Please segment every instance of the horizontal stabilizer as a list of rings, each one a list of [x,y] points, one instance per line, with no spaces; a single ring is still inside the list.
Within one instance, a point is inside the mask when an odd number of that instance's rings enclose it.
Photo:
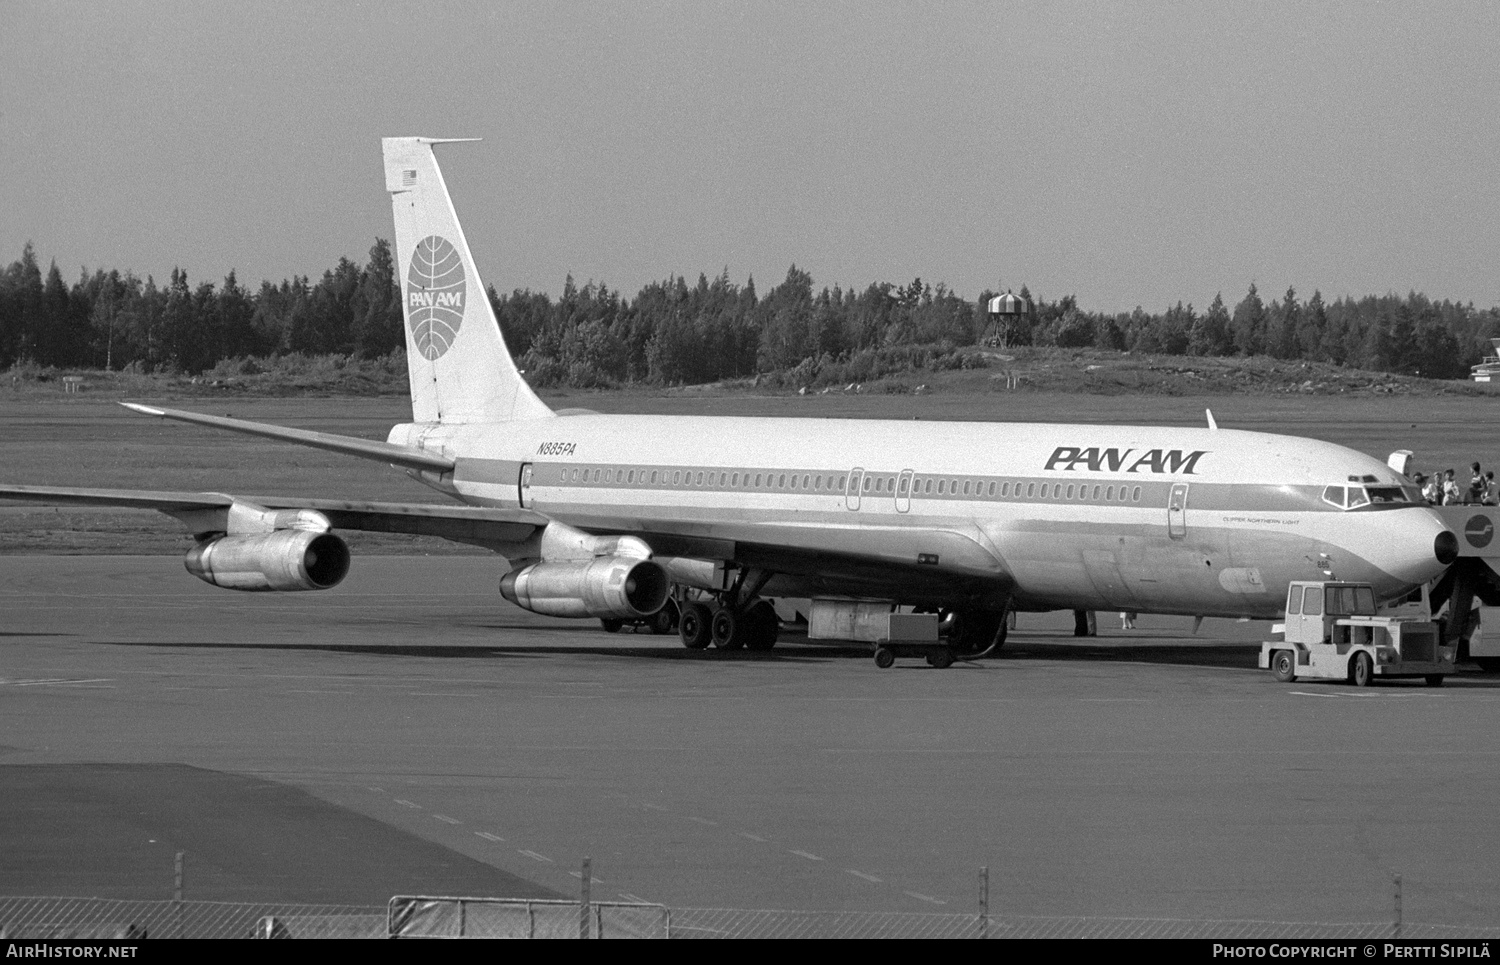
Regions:
[[[453,470],[454,460],[446,456],[411,447],[386,442],[312,431],[170,409],[157,408],[133,403],[119,403],[125,407],[143,414],[181,422],[196,424],[272,439],[378,461],[410,469],[446,472]]]

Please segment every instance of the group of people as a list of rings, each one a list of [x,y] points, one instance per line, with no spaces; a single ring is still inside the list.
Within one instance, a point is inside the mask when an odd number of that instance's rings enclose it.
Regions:
[[[1496,505],[1496,486],[1493,471],[1481,471],[1480,463],[1474,462],[1471,467],[1471,478],[1465,488],[1456,477],[1454,469],[1450,468],[1443,472],[1436,472],[1429,476],[1418,472],[1412,479],[1420,487],[1424,498],[1430,505]]]

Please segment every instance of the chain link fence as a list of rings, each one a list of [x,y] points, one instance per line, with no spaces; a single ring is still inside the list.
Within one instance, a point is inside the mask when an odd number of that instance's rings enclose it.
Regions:
[[[1310,922],[1144,918],[1044,917],[962,914],[672,908],[657,905],[591,904],[585,916],[579,903],[491,899],[393,899],[391,906],[362,906],[186,901],[143,901],[53,897],[0,897],[0,939],[264,938],[386,938],[405,934],[426,937],[622,937],[691,939],[748,938],[949,938],[953,939],[1086,938],[1445,940],[1500,938],[1500,927],[1472,927],[1410,922]]]

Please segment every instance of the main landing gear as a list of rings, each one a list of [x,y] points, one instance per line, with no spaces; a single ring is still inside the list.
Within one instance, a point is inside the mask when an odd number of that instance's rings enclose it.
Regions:
[[[684,601],[681,606],[678,627],[684,647],[696,650],[704,649],[711,645],[722,650],[768,650],[774,647],[779,635],[779,619],[771,602],[756,597],[772,574],[748,569],[742,570],[731,589],[716,594],[709,600]]]

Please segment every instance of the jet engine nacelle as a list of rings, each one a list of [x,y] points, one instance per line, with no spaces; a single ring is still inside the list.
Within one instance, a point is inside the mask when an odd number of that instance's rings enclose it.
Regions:
[[[539,562],[510,572],[501,579],[500,592],[505,599],[532,612],[559,617],[632,619],[653,615],[665,604],[670,588],[670,581],[664,568],[653,560],[611,555],[587,561]]]
[[[350,562],[349,548],[340,538],[329,533],[287,529],[261,534],[217,536],[197,543],[186,555],[185,566],[190,573],[215,586],[243,591],[287,591],[328,589],[338,584],[348,573]]]

